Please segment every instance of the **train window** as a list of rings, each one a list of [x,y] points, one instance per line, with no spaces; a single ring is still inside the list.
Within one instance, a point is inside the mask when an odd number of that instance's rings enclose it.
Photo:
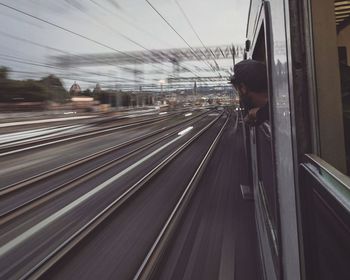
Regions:
[[[272,134],[272,121],[268,120],[259,125],[251,128],[255,132],[251,133],[255,140],[256,172],[255,176],[256,180],[256,187],[262,207],[268,226],[268,238],[273,258],[274,266],[277,274],[279,273],[280,259],[279,221],[278,198],[274,170],[275,172],[274,151],[274,146]],[[263,20],[257,38],[255,42],[252,54],[252,59],[260,61],[265,63],[267,67],[267,80],[269,81],[271,77],[270,69],[267,58],[268,46],[266,43],[269,39],[267,36],[269,32],[266,27],[266,24]],[[269,104],[272,104],[272,89],[270,81],[268,84],[269,100]]]
[[[276,231],[277,219],[277,203],[276,190],[274,186],[273,173],[273,164],[272,143],[271,126],[270,121],[266,121],[266,122],[256,128],[256,138],[257,156],[258,174],[259,186],[261,187],[267,203],[266,206],[275,231]],[[264,28],[261,28],[257,39],[252,58],[266,63],[265,33]]]
[[[350,175],[350,2],[339,0],[327,0],[321,1],[315,0],[311,0],[311,5],[312,27],[314,48],[315,82],[316,80],[317,103],[319,134],[319,155],[326,161],[341,171]]]
[[[266,56],[265,37],[265,32],[263,28],[262,28],[259,33],[254,50],[253,55],[252,54],[253,59],[266,63]]]

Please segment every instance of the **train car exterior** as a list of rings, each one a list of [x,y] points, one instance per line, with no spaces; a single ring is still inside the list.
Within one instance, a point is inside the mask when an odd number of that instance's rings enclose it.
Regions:
[[[349,168],[349,106],[347,102],[350,89],[345,75],[350,67],[350,54],[348,60],[345,55],[350,52],[350,1],[319,0],[251,0],[247,27],[246,58],[266,62],[269,94],[270,119],[262,124],[245,128],[250,154],[256,217],[264,279],[350,279],[350,273],[346,267],[350,262],[350,180],[347,175]]]

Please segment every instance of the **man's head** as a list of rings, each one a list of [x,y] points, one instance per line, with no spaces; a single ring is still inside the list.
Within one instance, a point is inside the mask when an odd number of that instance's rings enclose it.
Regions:
[[[266,67],[264,63],[254,60],[243,60],[235,65],[234,70],[234,75],[231,79],[231,82],[235,88],[236,88],[245,107],[250,108],[257,107],[261,107],[265,105],[268,100],[267,85],[267,76]]]

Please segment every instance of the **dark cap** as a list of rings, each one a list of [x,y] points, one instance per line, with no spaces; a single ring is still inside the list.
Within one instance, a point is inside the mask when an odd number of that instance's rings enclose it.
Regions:
[[[267,73],[265,64],[259,61],[253,60],[244,60],[234,65],[234,74],[231,79],[231,83],[235,86],[241,84],[239,83],[244,83],[249,89],[254,91],[259,92],[267,91]]]

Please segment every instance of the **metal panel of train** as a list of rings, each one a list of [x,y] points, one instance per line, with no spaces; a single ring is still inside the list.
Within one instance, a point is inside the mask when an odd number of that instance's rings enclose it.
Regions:
[[[266,63],[269,92],[269,120],[258,126],[245,126],[247,146],[249,150],[256,212],[256,217],[264,279],[350,279],[350,273],[346,265],[350,263],[350,190],[349,165],[350,138],[350,2],[334,0],[275,0],[267,1],[251,0],[247,26],[246,59],[255,59]]]

